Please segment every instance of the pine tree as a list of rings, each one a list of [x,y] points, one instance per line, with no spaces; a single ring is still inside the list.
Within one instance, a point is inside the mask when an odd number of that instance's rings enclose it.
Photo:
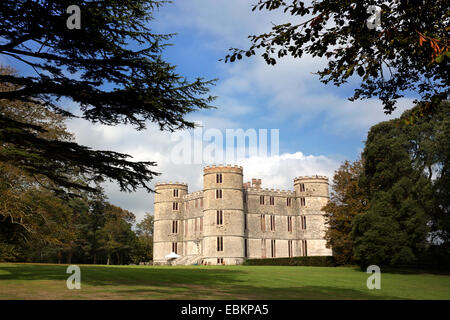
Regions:
[[[67,0],[52,1],[22,0],[3,0],[0,6],[0,57],[6,57],[20,63],[31,71],[21,75],[13,74],[0,74],[0,82],[8,89],[0,91],[0,100],[10,105],[31,103],[39,105],[68,118],[80,117],[89,121],[106,125],[128,124],[139,130],[145,129],[148,122],[154,122],[163,130],[174,130],[193,127],[194,123],[183,118],[190,112],[210,108],[213,97],[206,95],[213,81],[205,81],[199,78],[191,82],[175,72],[175,67],[162,59],[162,52],[171,36],[152,33],[150,28],[154,13],[165,1],[139,0],[114,0],[86,2]],[[131,191],[141,188],[151,191],[148,183],[158,173],[150,169],[157,164],[152,161],[136,162],[129,160],[130,155],[109,151],[97,151],[70,141],[42,138],[45,128],[26,119],[17,120],[0,111],[0,162],[14,165],[33,175],[44,176],[55,184],[55,188],[67,192],[74,190],[98,191],[94,184],[108,179],[116,181],[122,190]],[[67,28],[67,7],[78,4],[81,14],[81,29],[71,29]],[[80,115],[76,115],[66,104],[69,100],[79,106]],[[74,175],[83,175],[90,178],[82,182],[73,179]]]

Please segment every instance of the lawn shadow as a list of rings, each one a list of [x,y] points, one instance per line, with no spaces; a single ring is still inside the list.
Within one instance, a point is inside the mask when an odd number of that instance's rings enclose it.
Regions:
[[[157,288],[144,288],[124,290],[120,293],[126,293],[134,299],[156,299],[154,297],[162,294],[164,299],[208,300],[225,300],[229,299],[248,300],[376,300],[406,300],[403,298],[386,295],[376,295],[359,290],[327,286],[280,287],[276,288],[260,286],[237,285],[237,286],[226,288],[204,287],[203,288],[188,286],[182,286],[187,291],[181,292],[175,292],[171,289]]]
[[[137,285],[141,286],[166,285],[169,283],[173,283],[195,285],[215,285],[235,283],[241,281],[236,279],[236,275],[244,272],[238,270],[204,268],[202,267],[195,268],[169,267],[156,267],[108,266],[79,265],[81,272],[81,279],[82,283],[94,286],[130,286]],[[0,281],[5,280],[18,280],[22,281],[31,280],[67,280],[70,274],[66,273],[67,265],[31,265],[26,264],[4,265],[0,264]]]

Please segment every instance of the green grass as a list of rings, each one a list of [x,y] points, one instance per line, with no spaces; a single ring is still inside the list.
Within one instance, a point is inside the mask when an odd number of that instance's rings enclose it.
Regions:
[[[450,299],[450,275],[381,273],[381,290],[367,290],[366,281],[369,275],[355,268],[345,267],[255,266],[198,266],[180,267],[118,266],[81,265],[81,290],[69,290],[66,286],[67,275],[65,265],[33,264],[0,264],[0,299]]]

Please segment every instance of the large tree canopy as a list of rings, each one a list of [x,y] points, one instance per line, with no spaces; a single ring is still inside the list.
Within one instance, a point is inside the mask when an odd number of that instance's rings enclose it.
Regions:
[[[392,112],[398,99],[409,93],[413,93],[421,97],[414,102],[422,101],[420,113],[424,111],[432,112],[449,94],[449,60],[450,54],[448,46],[449,14],[449,2],[444,0],[426,1],[387,1],[321,0],[305,1],[259,0],[252,10],[279,10],[292,17],[285,23],[273,26],[270,32],[249,36],[252,45],[247,49],[232,48],[230,53],[224,60],[232,62],[245,56],[249,57],[262,50],[262,56],[268,64],[276,65],[277,58],[288,56],[299,58],[306,54],[328,58],[328,66],[318,71],[321,81],[325,83],[331,82],[338,86],[346,82],[354,74],[360,77],[361,83],[350,100],[378,97],[382,102],[386,113]],[[367,20],[372,17],[368,10],[370,5],[377,5],[381,10],[380,26],[376,28],[367,28]]]
[[[433,114],[422,118],[413,125],[407,123],[420,106],[404,112],[400,118],[379,123],[370,129],[362,156],[363,168],[359,181],[359,186],[368,199],[370,204],[366,212],[355,216],[353,220],[352,238],[354,242],[353,251],[363,267],[371,264],[386,265],[411,264],[432,258],[433,262],[439,261],[447,264],[450,250],[449,187],[449,153],[450,137],[449,132],[450,106],[448,102],[442,102],[435,110]]]
[[[185,115],[196,110],[210,108],[213,97],[207,95],[209,86],[213,83],[199,78],[192,82],[177,74],[174,66],[163,60],[162,51],[171,35],[154,34],[149,27],[154,11],[166,1],[130,0],[84,1],[59,1],[3,0],[0,5],[0,56],[28,67],[29,71],[21,74],[1,73],[0,78],[3,88],[0,92],[0,100],[7,104],[28,103],[37,104],[70,118],[78,116],[95,123],[108,125],[129,124],[140,130],[145,129],[147,121],[157,123],[162,131],[193,127],[193,123],[184,119]],[[34,175],[42,175],[64,188],[94,190],[92,186],[73,179],[74,175],[79,174],[90,177],[91,183],[108,179],[118,182],[122,190],[132,191],[139,187],[151,190],[148,183],[157,173],[149,169],[156,164],[152,161],[142,162],[131,162],[128,155],[109,151],[96,151],[71,141],[49,139],[42,136],[43,128],[24,119],[16,120],[1,112],[0,117],[0,161],[13,164]],[[81,8],[81,29],[69,29],[66,24],[70,15],[66,13],[67,7],[76,4]],[[80,106],[80,114],[69,109],[67,101],[71,101]]]

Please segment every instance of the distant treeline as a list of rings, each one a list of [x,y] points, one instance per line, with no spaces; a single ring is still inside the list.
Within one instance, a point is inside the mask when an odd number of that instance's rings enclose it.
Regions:
[[[104,197],[88,198],[75,198],[64,201],[48,191],[37,188],[18,195],[21,199],[17,206],[19,210],[25,210],[20,217],[2,214],[0,222],[0,261],[64,263],[97,264],[125,264],[152,261],[152,249],[153,215],[147,214],[144,220],[133,229],[135,217],[131,212],[124,210],[105,201]],[[0,191],[1,203],[6,199],[2,196],[9,191],[1,187]],[[0,166],[2,179],[5,173],[4,169]]]

